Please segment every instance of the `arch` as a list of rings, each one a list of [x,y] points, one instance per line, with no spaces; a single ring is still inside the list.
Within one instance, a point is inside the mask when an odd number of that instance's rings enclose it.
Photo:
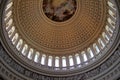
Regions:
[[[15,31],[15,27],[13,25],[12,27],[8,32],[9,39],[11,36],[12,36]]]
[[[69,58],[69,65],[72,66],[74,65],[73,56],[70,55]]]
[[[20,51],[20,49],[21,49],[23,44],[23,40],[21,39],[20,38],[16,46],[17,50]]]
[[[116,15],[115,12],[113,12],[110,8],[108,11],[109,15],[110,15],[115,19],[116,19]]]
[[[49,56],[48,59],[48,66],[52,66],[53,61],[52,63],[53,60],[53,57],[51,56]]]
[[[115,23],[111,18],[109,18],[107,19],[109,24],[112,26],[113,26],[114,29]]]
[[[13,19],[10,18],[8,22],[6,24],[6,29],[8,29],[13,23]]]
[[[100,50],[97,44],[95,43],[94,42],[93,47],[97,55],[100,51]]]
[[[110,7],[115,10],[116,10],[116,8],[114,4],[110,1],[107,2],[109,6]]]
[[[28,46],[29,45],[25,44],[22,50],[22,54],[25,56],[26,56],[28,48]]]
[[[105,46],[105,45],[101,38],[100,39],[99,37],[98,42],[102,50]]]
[[[34,58],[34,62],[38,63],[39,61],[40,53],[38,52],[37,51]]]
[[[11,6],[12,8],[13,3],[14,2],[11,2],[7,4],[5,11],[7,11]]]
[[[89,58],[93,58],[94,56],[94,54],[90,47],[87,49],[88,55],[89,53]]]
[[[67,66],[66,61],[66,57],[64,55],[62,58],[62,67],[66,67]]]
[[[85,63],[88,59],[86,54],[85,51],[83,51],[81,52],[83,59],[83,60]]]
[[[81,63],[79,54],[75,54],[76,62],[78,64],[80,64]]]
[[[5,17],[4,19],[6,22],[11,15],[12,15],[12,11],[10,10],[11,11],[7,12]]]
[[[113,31],[108,25],[105,27],[110,36],[114,35],[113,34]]]
[[[34,52],[33,54],[34,51],[31,47],[29,51],[27,58],[28,56],[28,59],[32,60],[31,59],[33,58]]]
[[[108,36],[104,31],[102,34],[102,35],[104,39],[106,42],[107,44],[109,40],[110,40]]]
[[[41,58],[41,64],[44,65],[45,65],[45,63],[46,55],[44,53]]]
[[[12,43],[15,44],[18,39],[19,36],[17,32],[12,39]]]
[[[59,64],[60,60],[59,62],[59,57],[55,57],[55,67],[59,67],[60,66]]]

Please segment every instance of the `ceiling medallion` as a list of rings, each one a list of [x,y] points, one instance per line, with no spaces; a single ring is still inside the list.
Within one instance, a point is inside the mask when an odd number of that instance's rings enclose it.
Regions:
[[[46,16],[50,19],[57,22],[62,22],[67,20],[71,18],[74,14],[76,10],[76,0],[43,0],[43,10]]]

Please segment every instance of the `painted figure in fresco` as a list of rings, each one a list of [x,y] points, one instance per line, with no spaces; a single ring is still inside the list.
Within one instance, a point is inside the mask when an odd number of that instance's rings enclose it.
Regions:
[[[44,0],[43,3],[43,8],[44,12],[48,18],[49,18],[55,21],[61,22],[66,20],[73,16],[73,15],[75,12],[76,8],[76,4],[75,0]]]

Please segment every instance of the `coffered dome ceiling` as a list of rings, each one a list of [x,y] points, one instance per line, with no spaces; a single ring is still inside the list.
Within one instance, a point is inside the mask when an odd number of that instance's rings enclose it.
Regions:
[[[116,44],[115,40],[118,40],[116,36],[120,37],[118,36],[119,32],[119,20],[118,9],[116,5],[116,2],[111,0],[7,0],[3,12],[2,24],[3,24],[1,31],[1,36],[3,39],[2,41],[6,48],[10,49],[10,55],[23,64],[32,66],[30,68],[35,70],[41,73],[50,74],[46,71],[50,71],[51,75],[58,75],[60,76],[68,74],[73,74],[72,71],[68,71],[74,68],[73,72],[78,73],[94,67],[101,63],[107,58],[112,54],[111,48],[118,44]],[[51,73],[52,72],[56,72],[57,70],[57,73]],[[61,71],[66,71],[66,73],[65,73]]]
[[[81,51],[86,48],[90,46],[90,44],[94,43],[100,36],[101,34],[105,29],[106,22],[107,18],[107,13],[106,11],[108,10],[107,5],[107,0],[14,0],[13,7],[13,18],[14,24],[16,28],[18,33],[19,33],[21,38],[28,44],[32,47],[42,52],[51,54],[60,55],[69,54],[73,54],[74,52]]]

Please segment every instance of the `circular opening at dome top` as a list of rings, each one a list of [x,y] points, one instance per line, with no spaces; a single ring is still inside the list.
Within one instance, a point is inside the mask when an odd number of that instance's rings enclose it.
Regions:
[[[67,20],[71,18],[74,14],[76,10],[76,6],[77,8],[76,4],[76,0],[43,0],[43,10],[46,16],[50,19],[57,22],[62,22]]]

